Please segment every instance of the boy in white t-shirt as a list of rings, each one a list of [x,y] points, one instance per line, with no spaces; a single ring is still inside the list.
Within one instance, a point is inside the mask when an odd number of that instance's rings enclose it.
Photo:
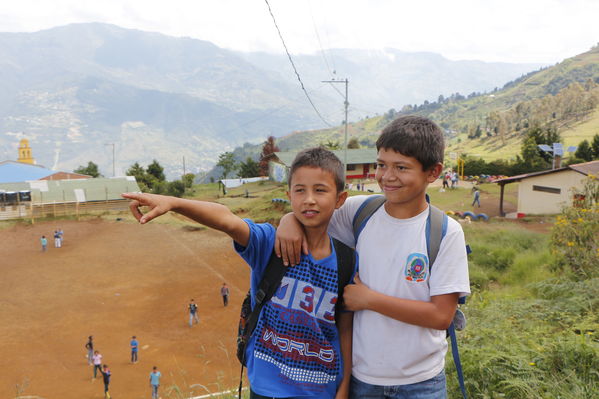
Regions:
[[[353,361],[350,398],[413,398],[440,399],[446,397],[444,362],[447,349],[446,332],[453,318],[459,297],[469,294],[469,278],[464,236],[460,224],[448,217],[448,225],[431,273],[427,252],[426,229],[428,207],[425,188],[439,177],[443,167],[444,140],[442,132],[436,124],[424,117],[406,116],[397,119],[385,128],[377,141],[377,160],[376,179],[386,198],[386,203],[377,210],[366,224],[355,243],[352,226],[354,217],[367,196],[352,196],[334,214],[329,225],[329,233],[349,246],[355,246],[360,258],[360,270],[355,285],[348,285],[343,293],[347,308],[354,311],[353,350]],[[300,247],[301,234],[291,216],[287,215],[280,223],[276,247],[285,260],[294,264]]]

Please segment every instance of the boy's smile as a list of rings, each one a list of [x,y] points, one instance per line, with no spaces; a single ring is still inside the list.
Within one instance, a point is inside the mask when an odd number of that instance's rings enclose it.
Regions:
[[[295,171],[291,177],[291,184],[288,194],[294,214],[304,227],[311,228],[326,227],[334,211],[343,204],[347,193],[337,193],[334,176],[329,172],[317,167],[300,167]]]
[[[385,208],[389,214],[395,217],[406,218],[414,216],[421,212],[426,208],[425,196],[427,186],[436,179],[434,171],[440,168],[439,165],[427,171],[422,171],[422,165],[416,158],[404,155],[391,149],[382,148],[378,151],[377,162],[377,166],[375,177],[387,200]]]

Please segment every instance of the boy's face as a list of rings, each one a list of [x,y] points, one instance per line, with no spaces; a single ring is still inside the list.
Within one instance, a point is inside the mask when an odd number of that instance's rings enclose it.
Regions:
[[[347,196],[347,192],[337,192],[334,176],[329,172],[317,167],[299,167],[291,177],[291,182],[289,190],[287,194],[290,200],[293,212],[300,223],[307,228],[315,228],[328,226],[329,221],[335,209],[339,208],[344,202]]]
[[[378,151],[377,160],[377,166],[375,177],[388,202],[392,204],[403,205],[414,210],[419,209],[423,204],[428,184],[435,181],[442,169],[442,165],[439,164],[427,171],[422,171],[422,165],[416,158],[404,155],[391,149],[382,148]]]

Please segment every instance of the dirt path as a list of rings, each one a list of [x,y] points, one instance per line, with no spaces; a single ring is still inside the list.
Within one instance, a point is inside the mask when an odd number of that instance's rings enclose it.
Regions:
[[[25,386],[24,395],[35,395],[45,398],[103,398],[102,380],[92,380],[92,368],[87,365],[84,346],[88,335],[94,335],[94,341],[112,372],[111,392],[115,398],[149,398],[148,378],[153,365],[157,365],[163,373],[162,389],[175,383],[183,390],[198,395],[236,387],[239,370],[235,354],[236,326],[240,304],[248,286],[249,269],[233,250],[230,239],[223,234],[210,231],[193,231],[157,224],[142,226],[128,222],[85,221],[20,225],[0,231],[0,321],[0,398],[15,397],[17,384]],[[42,254],[39,239],[43,233],[49,238],[58,226],[65,231],[63,248],[55,249],[50,241],[48,251]],[[186,307],[191,297],[199,304],[200,324],[189,328]],[[135,334],[140,342],[139,363],[129,364],[129,340]],[[230,306],[223,308],[219,290],[224,280],[231,286]]]

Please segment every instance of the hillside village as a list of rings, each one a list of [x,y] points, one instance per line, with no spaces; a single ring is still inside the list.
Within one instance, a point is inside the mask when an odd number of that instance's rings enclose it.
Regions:
[[[300,149],[319,145],[330,149],[343,163],[348,196],[377,194],[382,191],[375,178],[377,153],[374,145],[383,128],[398,117],[414,114],[432,119],[445,134],[445,160],[440,177],[426,188],[430,202],[459,224],[472,251],[467,260],[472,295],[458,308],[467,315],[468,327],[458,333],[466,390],[471,398],[560,398],[564,399],[599,398],[599,93],[599,44],[588,51],[551,66],[544,66],[489,91],[453,94],[417,104],[405,104],[334,127],[287,132],[290,125],[315,124],[305,111],[292,121],[293,102],[274,99],[286,96],[274,78],[272,103],[285,102],[285,112],[265,141],[243,144],[228,137],[226,144],[218,140],[225,130],[214,129],[207,137],[213,161],[202,171],[192,170],[186,160],[195,137],[168,149],[169,154],[182,159],[183,169],[165,167],[160,148],[165,132],[152,131],[152,163],[129,152],[123,173],[117,173],[114,142],[111,162],[98,166],[99,148],[87,149],[76,157],[77,169],[38,164],[36,152],[49,143],[20,133],[0,164],[0,258],[8,260],[2,263],[0,319],[15,321],[0,326],[0,340],[7,343],[0,372],[0,396],[18,398],[99,397],[100,386],[91,375],[82,341],[92,331],[116,375],[111,391],[130,398],[147,396],[147,368],[158,363],[164,374],[161,397],[176,399],[234,398],[240,382],[235,348],[239,307],[248,289],[250,272],[233,248],[230,238],[171,212],[145,227],[138,224],[121,193],[142,192],[220,203],[240,217],[278,225],[281,217],[291,211],[287,195],[290,166]],[[445,363],[449,398],[462,397],[450,352]],[[132,334],[141,338],[140,363],[127,361],[128,339]],[[224,120],[240,104],[201,105]],[[187,320],[187,304],[191,297],[199,304],[198,326]],[[64,247],[39,240],[64,229],[66,238]],[[121,92],[105,82],[88,82],[90,92]],[[223,305],[217,291],[226,283],[231,287],[231,306]],[[131,149],[143,142],[133,131],[147,126],[126,127]],[[125,35],[138,35],[104,25],[86,28]],[[203,43],[215,56],[237,61],[237,57]],[[135,99],[157,87],[126,90]],[[109,66],[101,74],[124,77]],[[258,134],[253,128],[242,137],[249,140]],[[244,65],[253,72],[252,82],[260,81],[260,73]],[[245,116],[261,118],[255,108]],[[172,120],[173,131],[186,128]],[[189,92],[189,103],[200,101]],[[186,120],[186,111],[173,113]],[[212,87],[201,96],[215,95]],[[164,85],[181,85],[174,79]],[[55,378],[57,368],[63,377]]]

